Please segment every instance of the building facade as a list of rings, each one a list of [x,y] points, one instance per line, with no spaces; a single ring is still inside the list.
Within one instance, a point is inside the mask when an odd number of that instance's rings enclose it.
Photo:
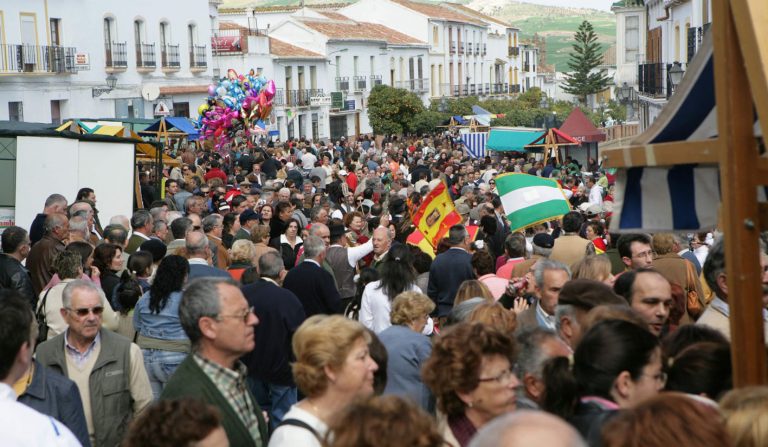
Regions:
[[[187,3],[181,15],[178,7],[170,2],[98,2],[85,2],[81,0],[28,0],[21,2],[0,2],[0,43],[4,49],[0,65],[0,120],[59,123],[68,117],[151,118],[158,99],[141,97],[147,85],[158,87],[161,97],[177,116],[190,116],[191,105],[202,101],[212,74],[209,65],[211,54],[209,43],[211,10],[215,10],[216,3],[200,1]]]

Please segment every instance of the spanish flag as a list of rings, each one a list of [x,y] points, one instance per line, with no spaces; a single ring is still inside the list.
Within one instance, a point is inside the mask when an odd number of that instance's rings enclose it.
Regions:
[[[445,182],[440,182],[423,200],[412,219],[417,228],[434,248],[438,245],[440,240],[445,236],[451,226],[462,223],[462,218],[456,210],[453,202],[448,193]]]
[[[420,250],[429,255],[434,259],[435,257],[435,253],[434,248],[424,236],[417,227],[406,239],[406,243],[413,246],[418,247]]]

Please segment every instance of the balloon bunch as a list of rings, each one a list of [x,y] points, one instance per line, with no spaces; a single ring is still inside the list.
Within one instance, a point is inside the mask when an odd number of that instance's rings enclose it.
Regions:
[[[209,84],[207,101],[198,107],[198,125],[202,131],[203,138],[214,142],[214,147],[221,152],[233,142],[249,136],[256,126],[265,129],[265,120],[269,117],[272,107],[272,101],[276,91],[274,81],[256,75],[252,68],[247,75],[239,74],[233,69],[228,69],[226,77],[222,77],[217,85]]]

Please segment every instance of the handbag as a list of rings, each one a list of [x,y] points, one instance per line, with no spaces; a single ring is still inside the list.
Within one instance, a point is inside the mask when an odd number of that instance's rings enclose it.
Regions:
[[[38,328],[38,334],[36,342],[36,346],[46,341],[48,337],[48,328],[45,310],[48,295],[52,288],[48,288],[42,300],[35,313],[35,317],[37,322]]]
[[[687,286],[686,293],[686,308],[688,313],[694,320],[698,318],[703,311],[702,300],[695,288],[696,277],[692,270],[695,268],[690,262],[686,261],[686,282]]]

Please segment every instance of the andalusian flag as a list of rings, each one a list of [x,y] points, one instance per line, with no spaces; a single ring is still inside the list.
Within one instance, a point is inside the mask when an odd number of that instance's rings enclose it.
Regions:
[[[440,241],[446,234],[451,226],[461,223],[462,219],[456,210],[453,202],[448,193],[447,188],[445,183],[441,181],[423,200],[417,211],[413,215],[412,220],[416,226],[433,247],[437,247]]]
[[[510,224],[511,232],[539,223],[555,219],[569,212],[571,207],[559,184],[554,180],[526,174],[511,173],[496,177],[496,186],[500,195],[502,204]]]

